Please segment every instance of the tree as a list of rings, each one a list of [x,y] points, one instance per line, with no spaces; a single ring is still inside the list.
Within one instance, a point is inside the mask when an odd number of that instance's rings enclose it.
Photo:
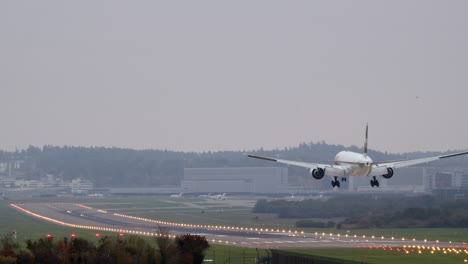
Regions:
[[[31,252],[34,263],[42,264],[42,263],[46,264],[51,263],[67,263],[69,262],[64,262],[62,256],[64,251],[56,252],[53,242],[53,238],[41,238],[40,240],[34,241],[29,240],[25,243],[27,243],[27,249]]]
[[[160,259],[160,263],[162,264],[166,264],[168,261],[169,251],[172,245],[172,242],[169,237],[169,230],[170,230],[168,226],[162,226],[158,224],[158,231],[159,229],[158,236],[154,239],[156,239],[156,243],[158,246],[158,251]]]
[[[199,264],[203,263],[204,257],[204,251],[209,248],[209,244],[205,237],[197,235],[185,234],[186,235],[176,236],[175,241],[179,259],[177,263],[184,264]]]
[[[120,263],[124,264],[131,263],[156,263],[155,252],[154,247],[150,246],[145,239],[137,236],[127,236],[123,238],[115,238],[105,237],[99,240],[99,244],[97,248],[97,258],[96,263]]]
[[[0,252],[0,256],[7,257],[15,257],[18,252],[20,248],[20,246],[18,242],[14,239],[14,235],[12,233],[1,236],[0,237],[0,245],[1,247]]]

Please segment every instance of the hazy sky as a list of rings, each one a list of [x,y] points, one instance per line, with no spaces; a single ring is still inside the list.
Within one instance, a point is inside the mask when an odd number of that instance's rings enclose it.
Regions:
[[[459,149],[468,149],[468,1],[413,1],[346,1],[281,1],[265,0],[205,1],[201,0],[173,1],[34,1],[0,0],[0,115],[1,119],[0,148],[10,150],[29,146],[58,145],[124,147],[142,149],[150,148],[189,151],[270,149],[295,146],[302,142],[323,140],[327,143],[362,146],[366,121],[370,129],[369,148],[393,152]]]

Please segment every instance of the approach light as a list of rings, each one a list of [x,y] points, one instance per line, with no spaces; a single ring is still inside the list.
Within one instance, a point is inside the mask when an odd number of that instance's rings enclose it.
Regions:
[[[72,238],[75,238],[76,236],[77,235],[73,233],[69,236]]]
[[[101,234],[97,233],[96,232],[95,237],[100,237],[100,235]]]
[[[52,238],[52,235],[51,234],[47,234],[46,237],[47,238]]]

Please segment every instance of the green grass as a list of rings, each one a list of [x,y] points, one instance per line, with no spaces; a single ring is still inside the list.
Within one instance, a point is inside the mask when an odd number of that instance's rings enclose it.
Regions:
[[[284,252],[308,256],[319,256],[331,258],[335,258],[360,262],[364,263],[387,264],[395,263],[402,264],[409,263],[407,264],[430,263],[442,263],[446,264],[457,263],[464,263],[464,259],[468,259],[468,255],[464,253],[459,254],[451,253],[444,254],[442,251],[432,254],[427,250],[423,250],[421,255],[416,252],[413,252],[409,254],[404,253],[403,251],[399,252],[395,250],[391,251],[388,250],[384,251],[381,249],[306,249],[298,249],[296,250],[281,250],[277,252]]]
[[[400,239],[403,237],[406,239],[410,239],[415,238],[419,240],[427,239],[433,241],[437,240],[441,241],[464,242],[468,242],[468,228],[417,228],[411,229],[370,229],[352,230],[351,233],[361,235],[365,234],[366,236],[372,235],[390,237],[394,237]]]
[[[403,237],[406,240],[411,240],[414,238],[418,240],[423,240],[425,239],[433,241],[440,240],[438,241],[455,242],[468,242],[468,228],[409,228],[407,229],[367,229],[349,230],[349,235],[355,235],[362,236],[362,235],[379,237],[384,236],[385,238],[389,238],[393,237],[396,239],[401,240]],[[327,228],[321,229],[315,229],[307,228],[303,231],[308,232],[329,233],[345,235],[348,232],[345,230],[340,230]]]
[[[162,208],[153,210],[152,209],[144,210],[126,210],[120,211],[121,213],[136,216],[172,222],[185,223],[198,224],[205,225],[210,224],[232,226],[262,228],[288,229],[303,230],[295,227],[295,219],[282,219],[272,214],[255,214],[251,212],[251,208],[243,207],[220,207],[218,204],[216,207],[202,208],[174,208],[166,209]]]
[[[206,252],[205,256],[205,260],[214,260],[207,263],[219,264],[230,263],[234,264],[249,263],[256,263],[256,257],[262,257],[271,256],[271,251],[264,249],[259,249],[257,256],[257,251],[253,248],[244,248],[232,246],[218,245],[214,245],[212,244]]]

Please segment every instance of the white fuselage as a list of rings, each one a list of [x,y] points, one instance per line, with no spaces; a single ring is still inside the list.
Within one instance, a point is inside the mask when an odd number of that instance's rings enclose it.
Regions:
[[[358,153],[349,151],[341,151],[335,156],[334,160],[334,164],[339,165],[345,170],[345,176],[367,176],[371,173],[372,167],[372,162],[373,162],[371,158],[365,154]]]

